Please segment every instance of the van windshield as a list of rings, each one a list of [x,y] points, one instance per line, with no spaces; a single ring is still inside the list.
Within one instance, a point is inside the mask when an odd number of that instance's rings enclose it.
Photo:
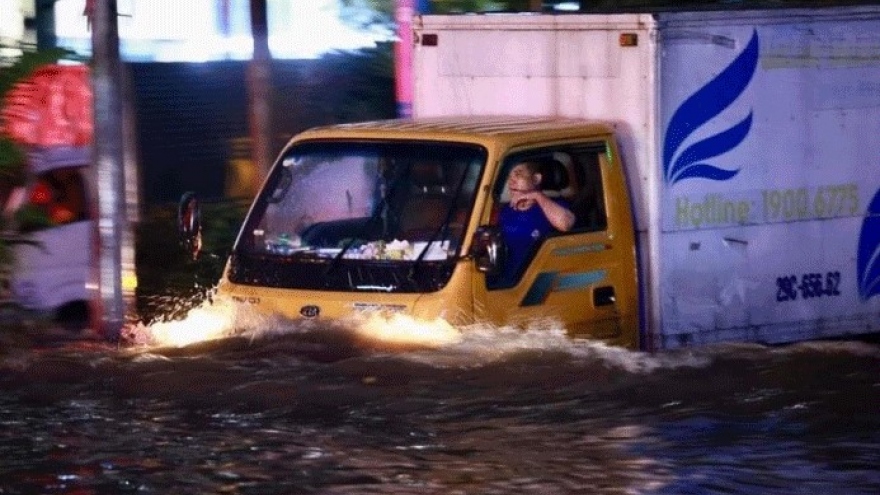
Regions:
[[[431,265],[453,262],[457,258],[486,156],[485,148],[473,145],[429,142],[390,141],[322,141],[303,143],[288,149],[274,168],[245,223],[235,249],[231,276],[239,282],[293,288],[314,288],[318,282],[328,289],[424,291],[428,288],[392,281],[401,276],[412,279],[412,275],[394,270],[431,271]],[[315,271],[300,267],[296,273],[310,273],[310,281],[292,272],[287,276],[260,275],[256,263],[251,271],[245,267],[258,259],[265,265],[319,265],[322,269]],[[390,281],[376,274],[360,281],[366,265],[379,266],[392,276]]]

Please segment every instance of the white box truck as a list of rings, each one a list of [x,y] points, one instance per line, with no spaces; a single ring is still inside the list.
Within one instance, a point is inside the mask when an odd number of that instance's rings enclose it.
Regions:
[[[91,245],[94,223],[89,212],[88,169],[91,163],[91,146],[56,146],[52,147],[29,147],[26,172],[27,184],[13,191],[6,205],[7,210],[18,212],[17,227],[29,242],[16,245],[13,256],[15,264],[10,279],[10,286],[14,301],[23,308],[52,315],[68,328],[79,330],[88,323],[90,297],[86,286],[91,268]]]
[[[628,177],[637,230],[644,319],[652,348],[708,341],[787,341],[878,330],[880,323],[880,6],[866,7],[636,14],[425,16],[415,18],[414,113],[416,117],[468,115],[554,115],[614,122]]]
[[[571,335],[649,350],[732,341],[776,343],[874,333],[880,326],[880,6],[854,8],[629,14],[419,16],[414,19],[414,118],[313,128],[294,137],[281,153],[246,218],[218,288],[218,295],[294,319],[340,319],[358,312],[403,312],[423,319],[442,318],[456,325],[483,321],[510,326],[542,318],[557,319]],[[190,246],[198,249],[198,203],[189,195],[181,206],[181,227]],[[538,211],[552,223],[533,229],[504,223],[511,209],[525,215]],[[523,264],[511,265],[514,251]]]

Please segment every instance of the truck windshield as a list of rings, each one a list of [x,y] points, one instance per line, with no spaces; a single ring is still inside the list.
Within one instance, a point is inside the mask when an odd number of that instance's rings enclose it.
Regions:
[[[485,148],[473,145],[426,142],[356,142],[323,141],[303,143],[289,148],[273,170],[247,219],[234,251],[230,276],[234,282],[293,288],[315,288],[331,290],[370,290],[414,292],[437,289],[446,283],[461,244],[486,156]],[[278,268],[298,266],[289,270]]]

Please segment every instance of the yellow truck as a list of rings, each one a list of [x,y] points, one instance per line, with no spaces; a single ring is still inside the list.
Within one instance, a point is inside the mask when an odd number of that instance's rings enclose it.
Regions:
[[[419,16],[414,19],[413,118],[320,127],[295,136],[281,153],[246,218],[217,290],[221,296],[293,319],[332,320],[361,312],[401,312],[425,319],[442,318],[457,325],[481,322],[512,326],[547,317],[559,321],[571,335],[649,350],[731,341],[776,343],[878,332],[880,320],[880,149],[874,136],[880,135],[880,7],[631,14]],[[516,193],[507,175],[524,161],[532,164],[541,198],[566,207],[573,215],[573,225],[536,234],[522,266],[510,267],[510,242],[499,219]],[[183,233],[197,246],[197,202],[189,196],[181,206]]]

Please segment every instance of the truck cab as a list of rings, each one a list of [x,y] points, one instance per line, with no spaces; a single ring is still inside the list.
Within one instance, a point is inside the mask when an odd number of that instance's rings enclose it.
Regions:
[[[89,147],[64,147],[55,149],[33,148],[29,154],[26,185],[12,191],[4,206],[5,214],[13,218],[17,227],[27,241],[14,245],[15,269],[11,275],[10,286],[13,299],[18,305],[33,311],[50,314],[66,326],[78,330],[89,322],[89,296],[87,286],[91,265],[91,240],[94,224],[90,214],[87,176],[90,160]]]
[[[312,129],[293,138],[280,155],[245,220],[217,290],[219,295],[289,318],[310,320],[339,319],[370,312],[403,313],[425,320],[440,318],[458,326],[482,321],[498,325],[524,325],[536,320],[554,320],[574,336],[592,337],[631,347],[638,346],[638,289],[633,224],[626,181],[611,126],[574,119],[531,117],[445,117],[346,124]],[[507,176],[513,166],[526,159],[541,165],[541,192],[568,205],[576,218],[572,230],[550,233],[537,241],[528,254],[526,265],[504,283],[497,283],[505,267],[505,242],[496,218],[509,199]]]

